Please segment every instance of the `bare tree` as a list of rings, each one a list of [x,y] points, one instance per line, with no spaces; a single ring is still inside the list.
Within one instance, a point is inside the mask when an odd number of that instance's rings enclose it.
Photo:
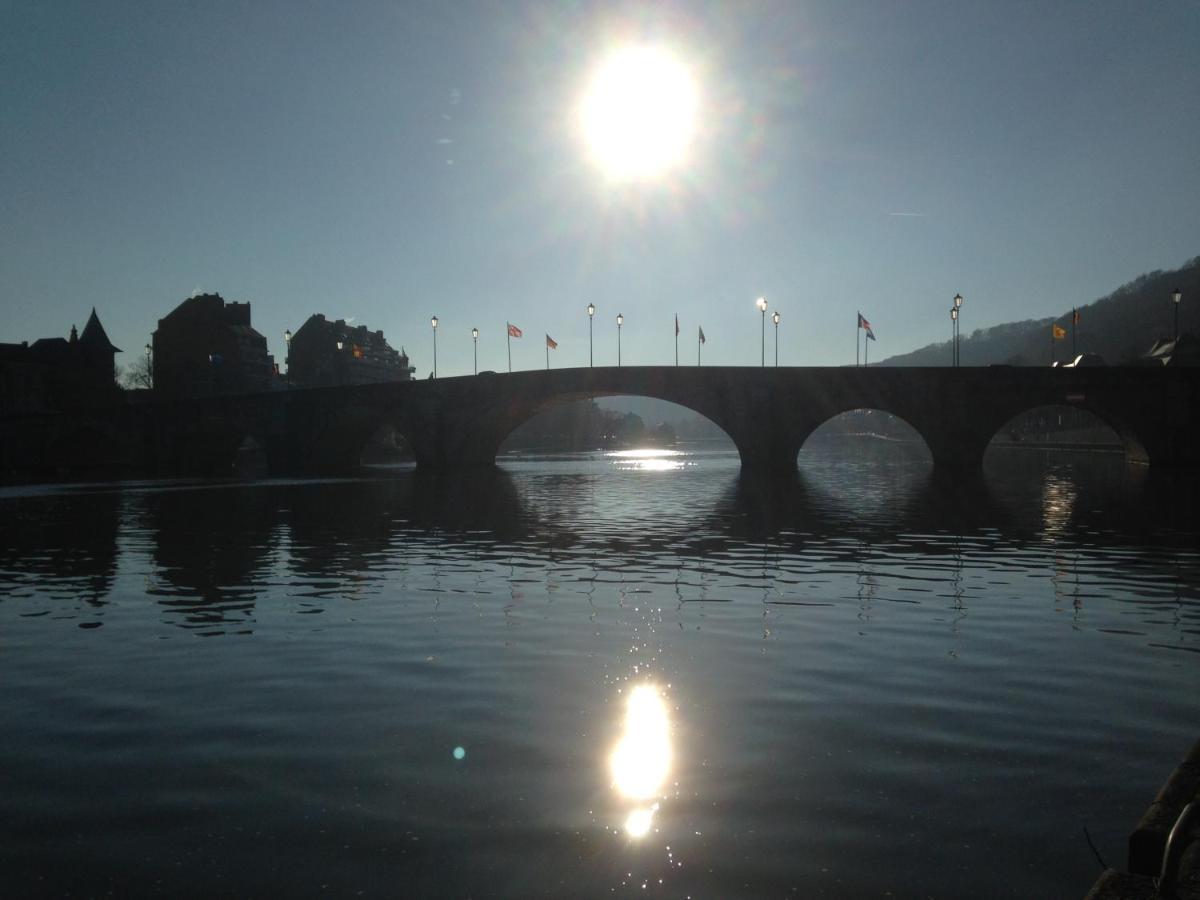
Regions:
[[[121,386],[126,389],[151,389],[153,385],[153,373],[150,359],[146,356],[139,356],[127,367],[120,372],[118,379]]]

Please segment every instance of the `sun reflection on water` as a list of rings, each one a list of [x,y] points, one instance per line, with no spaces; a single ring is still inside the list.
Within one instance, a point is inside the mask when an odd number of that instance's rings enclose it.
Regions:
[[[670,722],[666,704],[658,688],[651,684],[640,684],[632,690],[627,699],[622,734],[610,754],[609,763],[613,786],[620,796],[637,804],[624,821],[626,832],[633,837],[641,837],[650,831],[654,814],[659,809],[658,802],[649,802],[660,796],[671,767]]]
[[[681,469],[686,465],[687,454],[682,451],[660,448],[640,448],[610,452],[605,455],[613,459],[618,469],[633,471],[665,471]]]
[[[1078,489],[1071,480],[1053,473],[1047,473],[1042,486],[1042,505],[1043,527],[1046,535],[1058,535],[1064,532],[1072,517],[1078,496]]]

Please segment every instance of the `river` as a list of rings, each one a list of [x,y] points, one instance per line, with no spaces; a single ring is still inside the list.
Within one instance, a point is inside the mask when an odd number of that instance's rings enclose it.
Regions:
[[[1190,480],[1128,467],[1109,455],[996,454],[977,483],[935,478],[926,460],[889,441],[831,439],[802,451],[797,477],[763,481],[741,477],[735,452],[716,449],[505,457],[494,472],[433,476],[400,466],[345,480],[157,482],[4,488],[0,493],[0,867],[6,896],[669,897],[1081,897],[1101,870],[1083,829],[1110,865],[1123,866],[1127,833],[1195,738],[1200,717],[1200,562]]]

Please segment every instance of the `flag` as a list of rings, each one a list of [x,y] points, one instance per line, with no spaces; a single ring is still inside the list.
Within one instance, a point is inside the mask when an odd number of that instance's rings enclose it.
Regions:
[[[362,359],[364,355],[362,348],[356,344],[352,344],[352,356],[357,359]]]
[[[509,322],[508,327],[508,334],[510,337],[514,337],[518,338],[522,337],[522,331],[515,325]]]
[[[699,327],[699,341],[701,344],[706,343],[706,339],[702,327]]]
[[[551,338],[547,333],[545,337],[547,349],[557,349],[558,345],[556,341]]]
[[[1073,309],[1073,324],[1078,325],[1080,321],[1080,314],[1078,309]]]
[[[862,315],[860,311],[858,314],[858,327],[864,329],[868,338],[872,340],[876,340],[869,322]]]
[[[678,336],[680,332],[678,317],[677,313],[675,316],[675,335]]]
[[[1052,323],[1052,335],[1054,340],[1063,340],[1067,335],[1067,330],[1056,323]]]

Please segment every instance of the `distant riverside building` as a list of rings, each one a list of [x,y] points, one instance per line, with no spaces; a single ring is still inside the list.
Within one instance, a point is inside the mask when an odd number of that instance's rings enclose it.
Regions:
[[[120,395],[115,380],[115,353],[123,352],[111,343],[93,307],[82,334],[72,325],[69,338],[42,338],[32,343],[0,344],[0,409],[6,412],[35,412],[76,408],[112,401]]]
[[[218,294],[202,294],[187,299],[160,321],[153,337],[153,383],[156,393],[174,396],[261,392],[271,390],[274,379],[274,360],[268,352],[266,339],[251,326],[250,303],[227,302]]]
[[[410,380],[413,372],[406,354],[395,350],[387,342],[382,331],[370,331],[367,327],[350,325],[343,320],[329,321],[321,314],[313,314],[292,336],[287,363],[289,383],[295,387],[314,387]]]

